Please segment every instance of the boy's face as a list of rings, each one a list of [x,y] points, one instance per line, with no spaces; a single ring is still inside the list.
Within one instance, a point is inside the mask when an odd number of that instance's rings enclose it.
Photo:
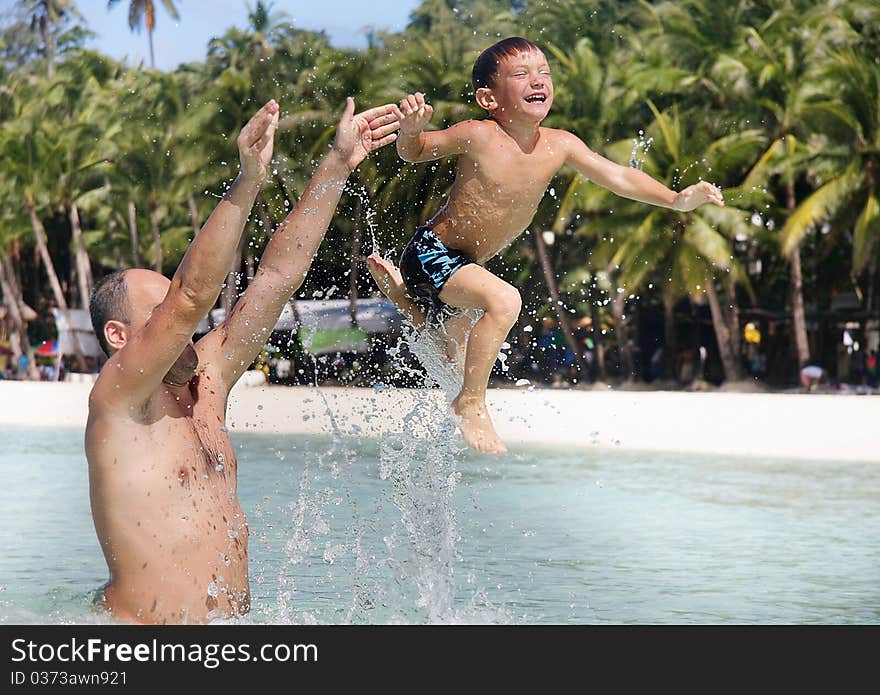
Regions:
[[[539,123],[548,115],[554,97],[553,84],[549,65],[543,53],[537,49],[505,57],[499,64],[494,86],[491,90],[496,106],[492,113],[494,117],[506,120],[526,120]]]

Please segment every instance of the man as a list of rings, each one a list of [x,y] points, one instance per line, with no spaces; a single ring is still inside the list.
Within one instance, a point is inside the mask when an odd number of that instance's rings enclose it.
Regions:
[[[289,297],[300,287],[328,226],[348,176],[370,152],[394,141],[398,124],[389,104],[354,116],[354,101],[349,97],[332,146],[295,207],[274,234],[265,251],[252,283],[223,323],[193,345],[192,338],[198,324],[215,303],[232,261],[247,219],[271,161],[279,107],[271,100],[247,123],[237,139],[242,167],[238,178],[197,235],[171,280],[150,270],[134,269],[112,274],[94,289],[91,306],[94,329],[109,358],[91,391],[85,440],[94,523],[111,575],[103,593],[103,603],[119,620],[147,623],[196,623],[244,614],[249,610],[248,525],[237,498],[237,462],[224,424],[228,393],[265,343]]]

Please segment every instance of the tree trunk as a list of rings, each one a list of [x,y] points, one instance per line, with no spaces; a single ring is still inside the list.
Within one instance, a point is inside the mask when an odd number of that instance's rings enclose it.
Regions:
[[[69,213],[73,236],[78,284],[80,296],[80,307],[88,309],[91,291],[93,284],[92,272],[88,255],[84,244],[80,219],[77,205],[72,203]]]
[[[191,192],[188,197],[188,205],[191,219],[191,223],[194,234],[194,238],[198,234],[201,228],[197,205],[194,197]]]
[[[85,362],[77,334],[73,329],[73,324],[67,303],[63,292],[51,257],[49,252],[44,228],[37,214],[34,201],[28,197],[26,203],[38,249],[43,263],[47,273],[56,304],[70,327],[77,364],[80,369],[85,369]]]
[[[54,57],[55,51],[54,46],[54,42],[49,24],[49,20],[47,16],[43,16],[40,20],[39,27],[41,36],[45,49],[45,53],[47,60],[47,75],[50,80],[54,75]]]
[[[134,268],[141,268],[141,260],[139,246],[138,230],[137,226],[136,207],[134,201],[130,200],[128,204],[128,213],[132,255],[132,262]]]
[[[27,333],[21,310],[22,299],[16,287],[15,272],[13,265],[8,256],[2,256],[0,260],[0,288],[3,294],[3,302],[6,307],[11,326],[9,338],[12,355],[16,369],[21,355],[25,354],[28,360],[27,377],[32,380],[39,380],[40,376],[37,368],[34,354]]]
[[[662,295],[664,312],[664,370],[666,379],[677,380],[676,368],[676,364],[678,349],[678,342],[675,327],[675,318],[674,314],[675,298],[668,283],[664,286]]]
[[[568,347],[574,355],[574,360],[582,379],[588,379],[590,374],[584,361],[581,349],[574,336],[570,323],[560,300],[558,289],[552,267],[542,235],[540,231],[534,231],[532,234],[535,240],[535,244],[546,285],[550,294],[563,336]]]
[[[150,54],[151,68],[155,69],[154,49],[153,40],[153,29],[148,27],[148,37]]]
[[[362,202],[360,196],[356,196],[354,219],[354,229],[352,241],[352,246],[350,272],[350,283],[349,304],[350,324],[352,328],[357,328],[358,271],[360,262],[362,239]]]
[[[805,316],[801,260],[799,246],[792,251],[788,259],[790,267],[790,287],[793,317],[793,325],[798,364],[798,370],[810,361],[810,355]],[[796,201],[793,181],[788,181],[787,186],[787,207],[790,213],[794,210]]]
[[[710,308],[714,330],[724,373],[724,378],[727,382],[737,379],[736,365],[731,349],[730,334],[714,285],[714,279],[707,274],[705,280],[706,292]]]
[[[624,293],[615,292],[610,303],[611,311],[615,324],[614,329],[624,381],[632,381],[634,378],[634,364],[629,344],[628,329],[627,322],[624,314],[626,297]]]
[[[160,234],[158,220],[158,202],[157,204],[155,193],[151,193],[149,202],[150,214],[150,221],[154,247],[154,267],[155,271],[161,274],[162,272],[163,258]]]
[[[739,380],[745,377],[742,364],[742,358],[743,354],[742,345],[742,329],[740,323],[740,311],[736,294],[736,283],[735,276],[731,273],[727,273],[725,280],[725,287],[728,299],[729,310],[726,312],[730,338],[730,344],[734,359],[735,367],[735,379]]]

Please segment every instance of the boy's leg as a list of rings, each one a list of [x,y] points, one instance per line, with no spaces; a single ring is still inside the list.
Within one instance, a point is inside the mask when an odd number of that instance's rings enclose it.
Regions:
[[[374,253],[366,259],[369,270],[380,290],[390,300],[394,303],[403,314],[407,316],[416,328],[424,328],[426,321],[426,315],[423,309],[408,297],[400,270],[389,261]],[[468,333],[474,325],[473,317],[468,313],[458,313],[445,321],[440,336],[446,344],[446,357],[454,363],[464,353]]]
[[[373,253],[366,259],[368,268],[381,292],[398,307],[401,312],[411,321],[416,328],[422,327],[426,320],[426,315],[423,309],[406,295],[406,289],[399,269],[389,261],[383,258],[377,253]]]
[[[466,353],[466,348],[469,335],[475,324],[473,312],[465,310],[457,313],[444,321],[441,333],[445,343],[445,350],[447,359],[463,368],[463,358]]]
[[[504,340],[517,319],[521,308],[521,300],[518,290],[477,264],[469,264],[459,269],[446,283],[440,293],[441,301],[455,307],[467,309],[481,309],[485,312],[471,331],[467,341],[462,391],[452,404],[453,409],[462,419],[460,425],[466,443],[476,450],[487,453],[505,453],[506,449],[497,434],[489,417],[485,402],[488,380]]]

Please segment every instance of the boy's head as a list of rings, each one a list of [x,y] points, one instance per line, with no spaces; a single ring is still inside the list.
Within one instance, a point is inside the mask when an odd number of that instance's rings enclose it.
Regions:
[[[546,117],[553,100],[553,86],[548,63],[543,51],[537,44],[520,37],[509,37],[484,50],[476,60],[472,72],[472,80],[476,99],[479,105],[493,117],[513,118],[515,114],[521,113],[539,121]]]

